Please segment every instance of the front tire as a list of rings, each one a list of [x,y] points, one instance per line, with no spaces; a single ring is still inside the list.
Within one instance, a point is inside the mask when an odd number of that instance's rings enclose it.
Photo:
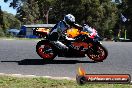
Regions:
[[[98,55],[97,53],[96,55],[92,49],[88,49],[90,50],[88,51],[87,56],[91,59],[97,62],[104,62],[102,61],[106,59],[108,55],[108,51],[107,50],[103,45],[99,44],[97,46],[98,51],[97,49]]]
[[[36,51],[38,55],[42,58],[47,61],[53,60],[57,55],[55,51],[54,46],[47,41],[43,40],[41,41],[39,41],[36,46]]]

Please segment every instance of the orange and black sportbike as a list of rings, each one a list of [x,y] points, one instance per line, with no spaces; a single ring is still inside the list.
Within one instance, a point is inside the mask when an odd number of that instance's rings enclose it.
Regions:
[[[63,38],[58,41],[60,41],[64,43],[64,44],[68,46],[68,48],[69,48],[67,52],[62,52],[64,51],[60,49],[53,44],[51,42],[49,39],[48,35],[49,31],[49,29],[41,28],[39,28],[35,30],[36,34],[38,34],[40,36],[44,38],[44,39],[38,42],[36,46],[36,51],[39,56],[45,60],[51,61],[52,60],[57,56],[60,57],[86,57],[86,56],[90,58],[92,60],[97,62],[101,62],[107,58],[108,52],[106,48],[96,39],[98,35],[95,29],[92,30],[96,32],[95,33],[91,35],[90,35],[89,31],[85,28],[85,30],[79,31],[78,29],[72,28],[67,30],[66,33],[69,38],[77,39],[76,41],[72,40],[63,39]],[[95,40],[97,41],[92,41]]]

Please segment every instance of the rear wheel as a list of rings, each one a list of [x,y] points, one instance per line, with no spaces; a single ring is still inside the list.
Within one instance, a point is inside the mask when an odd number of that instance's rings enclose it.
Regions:
[[[47,41],[41,41],[37,43],[36,47],[36,51],[39,56],[45,60],[49,60],[47,61],[52,60],[57,56],[55,55],[57,55],[54,48],[52,44],[51,44]]]
[[[98,44],[97,47],[97,52],[99,53],[95,54],[95,53],[92,49],[88,49],[90,50],[88,51],[87,56],[91,59],[98,62],[101,62],[107,58],[108,54],[108,52],[106,48],[100,44]]]

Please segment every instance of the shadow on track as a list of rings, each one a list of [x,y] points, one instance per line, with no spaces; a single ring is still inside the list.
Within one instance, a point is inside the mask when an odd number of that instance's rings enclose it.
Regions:
[[[13,62],[14,64],[14,62],[19,64],[17,65],[40,65],[53,64],[71,64],[84,63],[97,63],[93,61],[86,61],[72,60],[57,60],[49,61],[45,61],[42,59],[23,59],[25,60],[17,61],[1,61],[1,63],[9,63]]]

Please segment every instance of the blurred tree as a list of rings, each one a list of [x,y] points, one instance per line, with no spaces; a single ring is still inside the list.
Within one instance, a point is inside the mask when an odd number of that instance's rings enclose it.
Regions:
[[[3,18],[5,27],[4,31],[5,29],[5,33],[6,33],[6,29],[10,29],[14,28],[19,29],[20,27],[20,21],[13,15],[9,13],[5,12],[3,14],[4,17]]]
[[[52,3],[53,11],[51,13],[53,14],[52,17],[51,16],[53,22],[56,22],[63,19],[64,15],[68,14],[69,13],[74,14],[72,15],[76,15],[74,16],[77,17],[81,15],[83,13],[79,12],[80,10],[79,9],[81,2],[81,0],[75,1],[77,0],[54,0]],[[77,19],[76,19],[76,20],[80,21]]]
[[[104,37],[111,36],[107,34],[112,34],[110,33],[106,33],[110,31],[109,30],[113,29],[116,22],[118,18],[117,11],[118,13],[118,10],[116,6],[117,5],[111,2],[109,1],[111,0],[82,0],[82,6],[84,9],[83,8],[83,13],[81,13],[85,15],[80,15],[86,18],[82,19],[86,21],[84,22],[88,22],[89,25],[97,29],[100,35],[102,35]]]
[[[20,27],[20,21],[16,18],[15,17],[15,16],[11,14],[4,11],[0,10],[0,21],[1,19],[0,24],[0,36],[5,36],[7,32],[7,29],[15,28],[19,29]]]
[[[1,5],[0,7],[0,37],[3,36],[4,36],[3,28],[4,28],[3,15],[3,11],[1,9]]]
[[[40,20],[44,23],[48,23],[46,22],[47,20],[46,19],[48,15],[49,17],[49,12],[51,9],[50,10],[51,6],[50,8],[51,4],[51,1],[47,0],[38,0],[38,4],[37,2],[39,9],[38,7],[39,13],[39,18],[38,16],[39,20]]]

